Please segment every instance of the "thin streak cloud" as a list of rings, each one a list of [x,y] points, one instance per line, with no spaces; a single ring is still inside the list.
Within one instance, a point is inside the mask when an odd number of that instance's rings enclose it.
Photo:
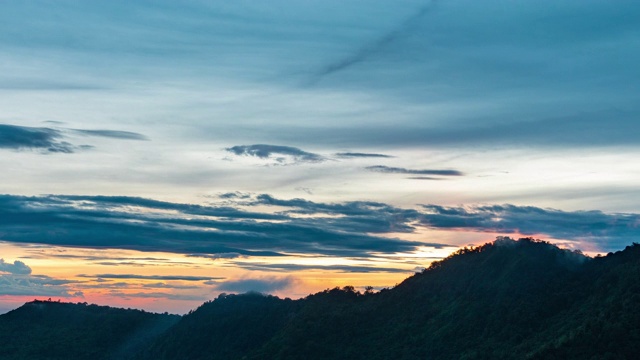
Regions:
[[[391,167],[379,165],[375,166],[371,166],[364,168],[370,171],[376,172],[396,174],[424,175],[454,176],[460,176],[464,175],[462,172],[455,170],[424,169],[410,169],[395,167]]]
[[[150,140],[145,136],[138,133],[126,131],[110,130],[89,130],[75,129],[71,129],[73,132],[84,135],[91,136],[103,137],[120,139],[127,140]]]
[[[431,1],[426,5],[421,7],[412,15],[406,19],[392,30],[388,32],[374,41],[365,45],[351,54],[338,60],[324,66],[315,73],[310,80],[312,84],[318,82],[324,77],[343,71],[358,64],[366,61],[385,50],[389,46],[405,35],[427,14],[433,9],[436,1]]]
[[[334,155],[340,158],[393,158],[393,156],[383,154],[371,153],[348,152],[347,152],[340,152],[342,153],[337,153]]]
[[[80,274],[76,277],[87,278],[116,279],[124,279],[147,280],[176,281],[184,281],[195,282],[204,281],[221,280],[225,278],[221,277],[212,277],[190,276],[185,276],[157,275],[148,275],[126,274],[100,274],[92,275]]]

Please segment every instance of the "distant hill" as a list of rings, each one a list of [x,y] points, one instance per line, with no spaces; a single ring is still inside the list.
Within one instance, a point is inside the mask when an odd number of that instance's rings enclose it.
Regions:
[[[62,303],[50,301],[32,301],[15,310],[0,316],[0,359],[132,359],[137,351],[144,348],[158,336],[179,321],[181,316],[150,313],[138,310],[131,310],[84,304]]]
[[[640,245],[635,244],[622,251],[593,259],[537,240],[500,238],[494,242],[470,249],[462,249],[406,280],[392,289],[361,293],[350,287],[330,289],[299,300],[282,299],[254,293],[220,296],[179,319],[170,316],[93,306],[35,302],[0,317],[0,359],[39,358],[34,350],[65,349],[74,357],[48,357],[98,359],[125,353],[138,359],[541,359],[637,359],[640,349]],[[163,324],[148,328],[156,330],[144,336],[147,324]],[[98,344],[100,350],[91,352],[89,344]],[[6,334],[13,334],[13,339],[4,344]],[[33,344],[44,340],[54,345]]]

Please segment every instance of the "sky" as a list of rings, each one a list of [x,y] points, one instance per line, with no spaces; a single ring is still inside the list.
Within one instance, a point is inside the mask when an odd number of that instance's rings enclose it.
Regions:
[[[220,294],[256,291],[294,298],[337,286],[387,288],[461,247],[485,243],[499,236],[531,236],[592,255],[618,251],[640,239],[640,4],[636,1],[397,0],[147,1],[108,1],[32,0],[0,1],[0,314],[36,297],[183,313]]]

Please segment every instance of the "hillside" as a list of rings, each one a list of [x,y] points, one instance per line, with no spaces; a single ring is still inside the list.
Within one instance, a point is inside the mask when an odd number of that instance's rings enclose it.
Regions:
[[[26,358],[35,339],[45,339],[54,348],[68,349],[77,358],[99,358],[98,353],[112,355],[125,347],[139,359],[521,359],[634,359],[640,351],[640,247],[636,243],[622,251],[593,259],[576,252],[560,249],[548,243],[529,239],[513,240],[502,238],[494,242],[471,249],[462,249],[425,270],[410,277],[392,289],[361,293],[349,287],[326,290],[299,300],[284,299],[252,293],[240,295],[224,295],[204,304],[169,327],[174,318],[134,311],[81,305],[50,303],[31,303],[0,317],[0,334],[11,334],[16,340],[0,345],[0,359]],[[140,334],[144,323],[153,320],[164,325],[155,327],[155,332],[138,341],[131,341],[132,334]],[[90,344],[99,344],[101,351],[83,352]],[[66,318],[82,319],[67,323]],[[42,350],[49,347],[37,342]]]
[[[155,314],[137,310],[128,310],[94,305],[52,302],[53,301],[33,301],[0,317],[0,359],[123,359],[132,358],[137,351],[176,323],[181,317],[174,315]]]

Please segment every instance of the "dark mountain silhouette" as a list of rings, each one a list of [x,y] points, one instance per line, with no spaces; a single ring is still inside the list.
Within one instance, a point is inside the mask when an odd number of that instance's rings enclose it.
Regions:
[[[281,299],[254,293],[239,295],[222,295],[184,316],[174,324],[175,318],[166,315],[82,305],[33,302],[0,317],[0,359],[36,358],[79,358],[98,359],[124,355],[138,359],[635,359],[640,350],[640,245],[635,244],[619,252],[592,258],[536,240],[499,238],[495,242],[478,247],[462,249],[390,289],[360,293],[352,287],[330,289],[299,300]],[[164,324],[153,328],[155,332],[140,336],[147,323]],[[59,357],[63,348],[74,356]]]
[[[140,310],[122,309],[79,303],[78,304],[36,300],[10,312],[0,316],[0,359],[132,359],[139,349],[145,348],[159,335],[178,322],[181,317],[174,315],[149,313]]]

